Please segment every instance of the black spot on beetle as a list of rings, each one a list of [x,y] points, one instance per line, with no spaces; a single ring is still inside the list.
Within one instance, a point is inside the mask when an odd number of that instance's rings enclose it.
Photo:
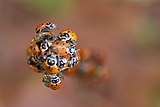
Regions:
[[[35,33],[39,33],[41,31],[39,30]]]

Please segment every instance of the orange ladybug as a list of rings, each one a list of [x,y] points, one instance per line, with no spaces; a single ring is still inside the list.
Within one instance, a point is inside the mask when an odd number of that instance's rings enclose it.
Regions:
[[[38,56],[40,52],[39,46],[38,45],[39,43],[38,42],[40,41],[40,37],[34,37],[31,42],[31,44],[29,48],[30,48],[30,52],[33,56],[34,55]],[[28,48],[27,51],[29,50]]]
[[[42,62],[40,58],[37,56],[33,55],[33,53],[31,52],[33,52],[31,48],[32,47],[28,47],[26,52],[27,56],[27,62],[29,66],[29,68],[36,72],[40,73],[44,72],[44,70],[40,63]]]
[[[76,50],[75,46],[71,45],[67,47],[67,55],[68,53],[71,57],[74,56],[77,52],[77,48]]]
[[[31,52],[33,56],[34,55],[38,56],[40,52],[40,50],[37,44],[32,44],[30,48],[31,48]]]
[[[68,64],[68,59],[64,57],[60,56],[59,55],[58,62],[59,62],[58,67],[60,68],[60,72],[61,71],[68,69],[69,69]]]
[[[41,72],[45,73],[45,72],[42,66],[41,67],[41,63],[42,61],[38,58],[34,56],[30,56],[29,58],[28,56],[27,63],[29,64],[29,68],[38,73],[43,73]]]
[[[56,55],[52,53],[52,54],[47,55],[46,58],[46,59],[43,63],[43,65],[42,65],[45,71],[50,74],[54,74],[59,72],[58,61],[57,60],[57,56]]]
[[[54,42],[57,38],[57,37],[53,35],[49,32],[43,32],[38,35],[42,41],[49,40],[47,41]]]
[[[56,55],[61,56],[68,56],[68,52],[67,54],[68,50],[67,47],[71,45],[68,43],[63,43],[62,41],[58,40],[54,41],[56,42],[52,42],[52,53],[53,51]]]
[[[51,46],[51,43],[46,40],[44,41],[40,44],[40,52],[43,57],[47,52]]]
[[[56,25],[50,22],[45,22],[43,23],[38,25],[35,30],[36,30],[36,34],[39,35],[40,33],[47,32],[53,33],[53,31],[56,27]]]
[[[40,65],[35,66],[30,64],[29,63],[29,68],[38,73],[45,73],[45,72],[42,66]]]
[[[72,66],[77,66],[80,60],[80,55],[78,51],[73,57],[70,57],[69,64],[70,68],[74,67]]]
[[[76,44],[77,40],[77,36],[75,32],[71,30],[67,29],[68,30],[64,30],[61,32],[60,33],[58,36],[58,38],[64,42],[70,41],[71,42],[74,44]]]
[[[54,74],[50,75],[48,74],[44,74],[42,81],[42,83],[43,81],[45,86],[50,88],[54,90],[55,90],[59,89],[62,85],[62,81],[61,80],[62,77],[58,74]]]

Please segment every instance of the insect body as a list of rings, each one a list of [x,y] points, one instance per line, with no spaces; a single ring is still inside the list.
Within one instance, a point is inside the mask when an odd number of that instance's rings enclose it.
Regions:
[[[79,65],[78,64],[80,60],[80,55],[78,51],[73,57],[70,57],[69,65],[72,69],[73,66]]]
[[[61,77],[62,78],[59,74],[48,75],[50,74],[44,74],[42,81],[43,83],[44,81],[44,85],[54,90],[55,90],[59,89],[62,85]]]
[[[39,35],[40,33],[47,32],[53,33],[53,31],[56,27],[55,24],[54,24],[50,22],[45,22],[41,24],[36,27],[36,34]]]
[[[69,69],[68,64],[68,59],[64,57],[60,56],[59,57],[59,61],[58,59],[59,65],[58,65],[60,69],[60,71],[65,71],[63,70]]]
[[[64,31],[60,32],[59,36],[57,37],[64,42],[70,42],[74,44],[75,45],[77,41],[77,36],[75,32],[71,30],[62,30]]]
[[[44,62],[43,63],[43,67],[47,73],[52,74],[58,73],[59,70],[58,65],[57,56],[56,55],[52,53],[52,54],[47,55],[47,56]]]
[[[40,51],[42,56],[46,55],[49,50],[50,46],[51,48],[51,43],[48,41],[47,40],[43,41],[40,45]]]
[[[41,62],[41,59],[35,56],[29,56],[27,59],[27,63],[29,64],[29,68],[36,72],[41,73],[43,72],[44,74],[45,72],[41,64],[42,60]]]
[[[71,57],[75,55],[77,53],[77,49],[72,45],[71,45],[67,47],[67,52]]]
[[[68,56],[67,49],[68,45],[69,46],[71,45],[68,43],[63,43],[62,41],[58,40],[56,40],[56,41],[52,43],[52,51],[59,56]]]

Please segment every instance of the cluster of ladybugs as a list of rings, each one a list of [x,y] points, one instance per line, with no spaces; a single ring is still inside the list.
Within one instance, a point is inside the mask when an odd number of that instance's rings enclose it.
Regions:
[[[36,36],[31,40],[31,44],[30,45],[27,49],[27,62],[30,68],[36,72],[41,73],[43,73],[43,77],[42,82],[44,82],[44,85],[51,88],[51,89],[55,90],[59,89],[62,85],[62,78],[63,80],[62,72],[65,71],[70,71],[70,69],[78,64],[80,60],[79,49],[76,48],[77,42],[77,37],[75,33],[71,30],[65,30],[61,31],[56,37],[53,33],[53,31],[56,27],[55,24],[48,22],[46,22],[41,24],[36,27]]]

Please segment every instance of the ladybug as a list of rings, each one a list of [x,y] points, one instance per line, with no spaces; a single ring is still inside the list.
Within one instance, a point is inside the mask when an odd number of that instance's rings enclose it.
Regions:
[[[42,66],[41,67],[41,63],[40,59],[34,56],[30,56],[29,58],[28,56],[27,63],[29,64],[29,68],[38,73],[42,73],[43,72],[44,73],[45,72]]]
[[[51,43],[46,40],[44,41],[40,44],[40,51],[42,56],[46,55],[47,51],[50,49],[51,45]]]
[[[38,73],[45,73],[45,72],[42,66],[38,64],[39,65],[34,66],[34,65],[29,64],[29,68]]]
[[[65,43],[60,40],[56,40],[55,42],[52,42],[52,52],[53,52],[59,56],[68,56],[68,52],[67,49],[68,51],[67,47],[71,46],[70,45],[69,43]]]
[[[35,55],[34,56],[34,52],[32,48],[30,47],[28,47],[26,52],[28,60],[29,61],[36,63],[40,62],[40,57]]]
[[[68,60],[68,65],[69,69],[64,70],[64,73],[70,75],[71,75],[77,72],[78,68],[78,65],[81,58],[80,55],[79,51],[77,51],[77,52],[74,56],[70,57],[69,62]]]
[[[72,68],[74,66],[78,65],[79,61],[79,57],[71,57],[70,61],[69,62],[69,67]]]
[[[80,55],[78,50],[77,53],[72,57],[70,57],[69,64],[69,65],[72,69],[73,66],[77,66],[80,60]]]
[[[43,32],[40,34],[38,35],[40,36],[42,41],[49,40],[47,41],[54,42],[56,40],[56,36],[54,36],[49,32]]]
[[[64,57],[60,56],[59,56],[58,60],[59,64],[58,65],[60,69],[60,71],[61,71],[65,70],[69,68],[68,65],[68,59]]]
[[[41,55],[44,56],[47,52],[52,44],[51,45],[51,41],[50,43],[49,41],[40,39],[40,40],[32,42],[31,47],[30,45],[31,51],[32,54],[37,56]]]
[[[53,31],[56,27],[56,25],[50,22],[45,22],[43,23],[38,25],[35,30],[36,30],[36,34],[39,35],[39,34],[44,32],[48,32],[52,33]]]
[[[39,46],[40,42],[38,41],[40,41],[40,37],[34,37],[31,42],[31,44],[29,48],[30,48],[30,54],[31,52],[33,56],[34,55],[38,56],[40,52],[40,50]],[[27,50],[29,50],[28,48]]]
[[[77,49],[72,45],[71,45],[67,47],[67,52],[70,56],[74,56],[77,52]]]
[[[45,86],[50,88],[54,90],[55,90],[59,89],[62,85],[62,81],[61,80],[62,77],[58,74],[54,74],[50,75],[48,74],[44,74],[42,81],[42,83],[43,81]]]
[[[40,52],[40,50],[37,44],[35,42],[34,44],[30,44],[32,45],[30,46],[32,55],[34,55],[38,56]]]
[[[43,67],[47,73],[52,74],[58,73],[59,71],[58,63],[57,58],[57,56],[56,55],[52,53],[52,54],[47,55],[45,61],[43,63]]]
[[[44,72],[44,70],[40,63],[42,62],[42,61],[39,56],[34,55],[34,53],[33,49],[30,48],[32,47],[28,47],[26,52],[27,56],[27,62],[29,66],[29,68],[33,70],[34,71],[39,73]]]
[[[77,36],[75,32],[71,30],[64,30],[61,32],[60,33],[58,36],[58,38],[64,42],[65,42],[69,41],[75,45],[77,41]]]

